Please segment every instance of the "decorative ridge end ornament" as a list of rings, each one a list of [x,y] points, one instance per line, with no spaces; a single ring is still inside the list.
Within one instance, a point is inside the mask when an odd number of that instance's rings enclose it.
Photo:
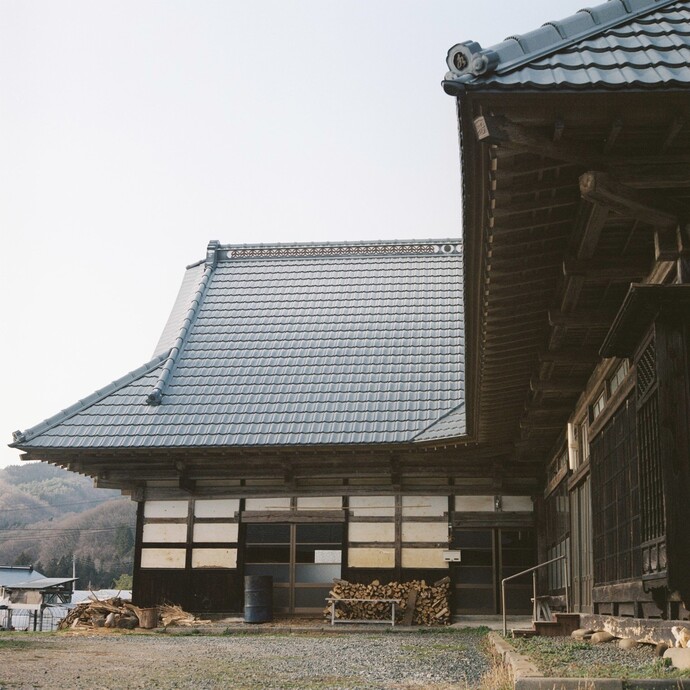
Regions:
[[[26,439],[25,435],[22,431],[18,430],[12,433],[13,441],[15,443],[22,443],[22,442],[26,441]]]
[[[217,240],[211,240],[207,247],[207,253],[205,262],[206,266],[215,267],[218,259],[218,251],[221,247],[221,243]]]
[[[479,76],[491,72],[497,65],[499,61],[499,57],[494,51],[488,50],[483,50],[479,43],[472,41],[467,41],[454,45],[448,52],[446,61],[450,71],[446,78],[451,80],[466,76]]]

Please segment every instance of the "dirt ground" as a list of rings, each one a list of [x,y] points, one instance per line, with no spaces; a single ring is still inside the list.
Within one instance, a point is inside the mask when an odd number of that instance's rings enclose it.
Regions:
[[[474,630],[447,630],[439,632],[419,631],[407,633],[380,632],[355,634],[294,633],[276,632],[265,634],[240,633],[201,635],[192,630],[182,634],[155,632],[146,634],[121,632],[93,634],[0,632],[0,689],[68,688],[76,690],[173,688],[267,690],[275,689],[316,690],[338,689],[357,690],[411,689],[446,690],[450,688],[481,688],[481,678],[490,666],[483,650],[484,633]]]

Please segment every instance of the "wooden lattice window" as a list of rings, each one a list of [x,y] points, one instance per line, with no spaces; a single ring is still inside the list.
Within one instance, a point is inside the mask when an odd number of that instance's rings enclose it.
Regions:
[[[563,481],[545,500],[544,506],[546,519],[546,529],[547,561],[569,553],[570,537],[570,509],[567,482]],[[548,587],[553,594],[565,588],[563,562],[559,561],[547,567]]]
[[[594,566],[595,584],[611,583],[639,576],[641,572],[638,463],[634,396],[630,396],[590,444],[591,460]]]
[[[642,353],[637,364],[637,393],[638,397],[637,432],[639,455],[641,519],[642,557],[642,570],[644,575],[652,576],[666,569],[666,524],[661,459],[655,341],[653,337]]]

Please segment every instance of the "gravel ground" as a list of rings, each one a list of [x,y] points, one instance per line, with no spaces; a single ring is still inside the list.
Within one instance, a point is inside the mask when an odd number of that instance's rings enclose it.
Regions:
[[[331,689],[364,690],[404,689],[446,690],[450,688],[481,688],[480,678],[491,666],[482,649],[483,631],[463,629],[441,632],[338,634],[233,634],[220,636],[155,634],[66,634],[0,633],[0,689],[67,688],[78,690],[157,688],[191,688],[206,690],[219,688],[321,690]]]

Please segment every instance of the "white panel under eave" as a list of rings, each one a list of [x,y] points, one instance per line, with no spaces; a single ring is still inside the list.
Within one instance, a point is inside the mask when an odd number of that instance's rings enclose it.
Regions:
[[[354,516],[373,516],[377,517],[386,516],[394,516],[395,512],[395,496],[350,496],[349,503],[350,513]]]
[[[196,523],[193,529],[193,541],[198,543],[201,542],[237,542],[239,526],[237,523]]]
[[[492,494],[491,496],[455,496],[455,510],[461,512],[495,512],[495,498]]]
[[[402,542],[433,542],[435,543],[448,541],[448,522],[403,522],[402,527]]]
[[[533,512],[533,502],[531,496],[503,496],[501,502],[503,511],[512,512]]]
[[[237,549],[198,548],[192,550],[192,568],[236,568],[237,562]]]
[[[154,500],[152,501],[146,501],[144,507],[144,517],[149,518],[186,518],[188,514],[189,501],[185,500]]]
[[[181,542],[183,543],[187,541],[187,523],[148,523],[143,526],[142,542],[147,543],[158,542],[169,543]]]
[[[142,548],[141,555],[141,568],[180,569],[185,568],[186,553],[186,549],[182,548]]]
[[[395,566],[395,550],[392,548],[350,548],[348,551],[348,565],[351,567],[374,568],[391,568]]]
[[[448,496],[402,496],[402,513],[403,517],[420,516],[444,516],[448,511]]]
[[[273,510],[286,511],[290,510],[290,497],[281,497],[279,498],[249,498],[245,500],[245,511],[266,511]]]
[[[342,509],[342,497],[338,496],[331,496],[327,497],[297,497],[297,510],[335,510]]]
[[[412,548],[402,548],[401,562],[402,568],[448,568],[448,564],[443,558],[444,549]]]
[[[348,526],[348,542],[382,542],[395,543],[395,523],[351,522]]]
[[[194,510],[194,516],[198,518],[234,518],[239,509],[239,499],[199,499],[195,501]]]

